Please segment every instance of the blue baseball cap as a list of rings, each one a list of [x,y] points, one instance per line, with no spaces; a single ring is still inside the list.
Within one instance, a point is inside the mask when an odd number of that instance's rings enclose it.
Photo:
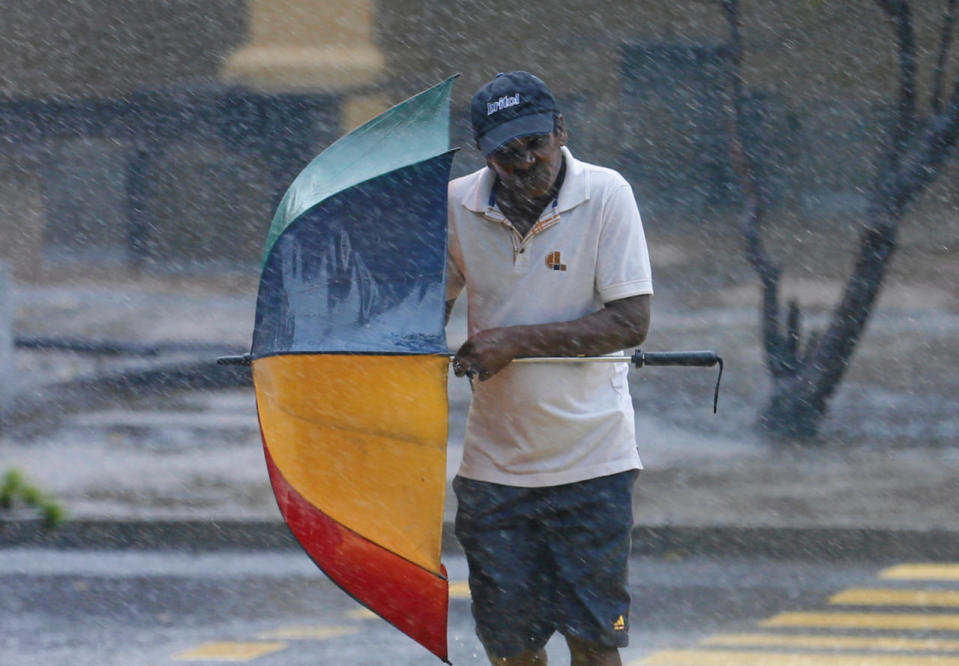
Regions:
[[[554,97],[543,81],[534,75],[524,71],[514,71],[499,74],[475,93],[471,103],[471,120],[475,138],[482,152],[488,156],[497,149],[515,138],[551,133],[554,128],[554,117],[558,111]]]

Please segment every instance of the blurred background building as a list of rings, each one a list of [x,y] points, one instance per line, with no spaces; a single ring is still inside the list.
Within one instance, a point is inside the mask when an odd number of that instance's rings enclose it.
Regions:
[[[620,169],[633,184],[644,213],[664,225],[708,226],[716,211],[736,207],[740,194],[728,161],[728,29],[717,0],[610,1],[594,5],[546,0],[501,0],[277,0],[7,0],[0,9],[0,250],[21,279],[44,264],[76,261],[168,271],[255,267],[273,210],[285,186],[318,150],[377,112],[454,73],[461,73],[453,109],[453,141],[464,148],[456,163],[457,175],[483,164],[469,138],[467,103],[472,91],[498,71],[527,68],[550,83],[567,115],[573,151],[584,158]],[[743,3],[749,133],[767,205],[804,224],[861,213],[883,126],[895,101],[896,50],[891,30],[872,1]],[[919,43],[936,43],[942,3],[917,2]],[[920,52],[920,64],[927,72],[935,53]]]

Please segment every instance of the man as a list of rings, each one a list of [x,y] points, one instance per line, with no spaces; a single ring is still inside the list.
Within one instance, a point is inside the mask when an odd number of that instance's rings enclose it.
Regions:
[[[627,645],[629,601],[626,576],[632,524],[631,489],[641,465],[636,448],[626,363],[511,363],[514,358],[537,356],[590,356],[608,354],[639,345],[647,335],[652,281],[642,224],[630,186],[617,172],[580,162],[566,149],[567,129],[551,92],[539,78],[524,71],[499,74],[473,96],[471,114],[476,143],[487,159],[487,167],[450,183],[447,314],[464,286],[468,295],[468,339],[454,356],[454,373],[476,378],[460,470],[453,484],[458,500],[456,533],[468,556],[473,612],[479,637],[493,665],[546,664],[545,644],[556,630],[565,635],[574,666],[621,665],[618,648]]]

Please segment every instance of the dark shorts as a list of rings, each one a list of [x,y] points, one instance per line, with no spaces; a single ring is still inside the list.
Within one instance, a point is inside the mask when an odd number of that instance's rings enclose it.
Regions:
[[[456,477],[452,483],[458,502],[455,532],[467,555],[473,614],[481,643],[496,657],[509,657],[544,646],[554,632],[610,647],[625,647],[628,643],[630,595],[626,584],[632,525],[632,488],[639,471],[630,471],[571,484],[539,488],[512,487]]]

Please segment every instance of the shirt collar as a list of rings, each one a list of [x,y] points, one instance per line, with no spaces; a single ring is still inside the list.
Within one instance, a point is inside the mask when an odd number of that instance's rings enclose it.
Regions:
[[[588,171],[583,163],[574,157],[566,146],[561,148],[566,162],[566,175],[557,197],[555,210],[560,213],[571,209],[588,200],[590,187]],[[495,173],[486,166],[482,171],[473,188],[463,200],[463,205],[471,211],[482,214],[487,213],[493,186],[495,182]]]

